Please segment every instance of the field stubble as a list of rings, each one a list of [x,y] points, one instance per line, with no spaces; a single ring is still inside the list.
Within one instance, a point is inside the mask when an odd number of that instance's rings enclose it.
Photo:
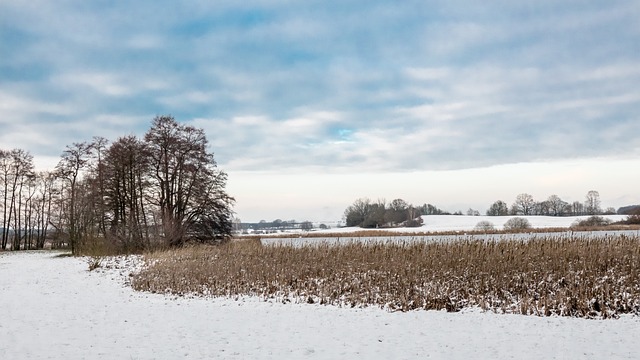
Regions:
[[[233,297],[252,296],[286,302],[293,301],[354,307],[377,306],[391,310],[407,311],[416,309],[458,311],[468,307],[477,307],[495,312],[547,316],[555,315],[594,318],[614,318],[622,314],[640,314],[640,237],[619,235],[586,240],[573,238],[500,241],[462,241],[446,243],[364,244],[353,243],[339,246],[321,245],[296,247],[281,245],[263,246],[256,240],[235,241],[222,246],[200,246],[152,253],[145,256],[147,266],[132,279],[134,289],[159,293]]]

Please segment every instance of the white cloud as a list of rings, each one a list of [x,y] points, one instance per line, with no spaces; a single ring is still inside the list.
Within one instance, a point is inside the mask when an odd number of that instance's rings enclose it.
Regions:
[[[8,122],[12,123],[18,120],[25,121],[31,117],[37,117],[40,115],[52,115],[61,116],[73,114],[74,112],[73,106],[67,103],[60,103],[52,102],[19,94],[19,91],[12,92],[0,89],[0,122]]]
[[[76,72],[59,75],[52,78],[52,82],[60,86],[68,89],[81,88],[87,88],[99,93],[110,96],[115,96],[119,97],[132,95],[134,90],[123,82],[120,76],[112,73],[105,73],[85,71],[85,72]]]

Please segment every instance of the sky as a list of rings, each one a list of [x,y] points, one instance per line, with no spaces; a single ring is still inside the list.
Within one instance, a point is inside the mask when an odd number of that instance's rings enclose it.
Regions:
[[[339,221],[346,207],[359,198],[392,200],[399,197],[415,205],[430,203],[449,211],[486,210],[495,199],[511,203],[519,193],[530,193],[539,201],[555,193],[568,202],[583,201],[588,190],[599,190],[603,207],[640,204],[640,1],[426,1],[290,1],[286,0],[208,1],[33,1],[3,0],[0,4],[0,149],[28,149],[40,170],[53,169],[66,145],[100,136],[113,140],[130,134],[143,136],[155,116],[171,114],[179,121],[205,129],[219,167],[229,175],[227,190],[236,200],[235,212],[242,221],[285,220]]]

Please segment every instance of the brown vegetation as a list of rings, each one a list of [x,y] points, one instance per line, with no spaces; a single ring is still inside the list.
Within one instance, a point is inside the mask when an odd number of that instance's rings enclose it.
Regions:
[[[377,306],[392,310],[432,309],[454,311],[473,306],[503,313],[609,318],[625,313],[640,314],[640,237],[609,236],[591,240],[570,238],[491,242],[473,241],[442,243],[393,244],[289,247],[285,246],[263,246],[257,241],[237,241],[221,246],[200,246],[153,253],[146,256],[147,267],[132,279],[134,289],[162,293],[233,297],[256,296],[266,299],[351,306]]]

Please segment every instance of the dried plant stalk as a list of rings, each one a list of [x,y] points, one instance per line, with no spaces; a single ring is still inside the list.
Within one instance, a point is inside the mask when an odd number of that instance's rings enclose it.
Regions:
[[[469,241],[442,243],[320,245],[299,247],[283,246],[263,246],[257,241],[236,241],[223,246],[201,246],[148,254],[146,259],[148,266],[133,278],[132,283],[135,289],[162,293],[233,297],[256,296],[266,299],[351,306],[377,306],[391,310],[429,309],[455,311],[474,306],[492,311],[506,313],[607,318],[626,313],[640,314],[640,237],[604,236],[590,240],[571,238],[539,238],[528,241]]]

